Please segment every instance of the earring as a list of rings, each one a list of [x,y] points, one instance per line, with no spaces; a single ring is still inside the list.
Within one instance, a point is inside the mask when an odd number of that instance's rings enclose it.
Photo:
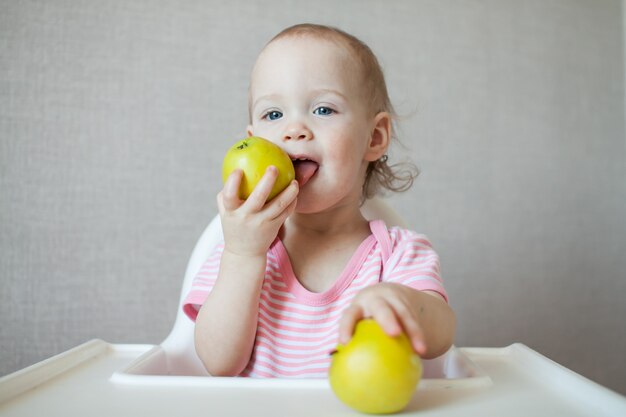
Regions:
[[[388,158],[388,155],[386,154],[384,154],[379,160],[380,163],[384,163],[387,162]]]

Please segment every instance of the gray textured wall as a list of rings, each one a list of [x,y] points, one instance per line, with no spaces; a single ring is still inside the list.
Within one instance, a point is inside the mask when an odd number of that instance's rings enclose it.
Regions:
[[[363,38],[376,51],[385,68],[391,93],[402,118],[400,136],[423,173],[413,190],[390,200],[416,229],[429,235],[441,254],[446,283],[459,318],[457,346],[502,346],[519,341],[599,382],[626,393],[626,301],[626,158],[622,14],[621,1],[344,1],[301,2],[273,0],[256,3],[201,1],[0,1],[0,17],[0,373],[8,373],[95,337],[112,342],[159,343],[172,326],[184,267],[196,238],[214,212],[221,157],[229,143],[245,134],[247,77],[258,50],[271,36],[287,25],[307,20],[337,25]]]

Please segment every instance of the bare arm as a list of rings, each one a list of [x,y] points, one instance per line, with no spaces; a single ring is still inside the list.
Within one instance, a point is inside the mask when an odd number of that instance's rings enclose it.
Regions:
[[[350,339],[357,321],[366,317],[373,317],[388,335],[395,336],[404,331],[410,339],[415,351],[426,359],[434,358],[446,352],[452,346],[456,325],[456,319],[454,313],[450,307],[438,293],[429,291],[418,291],[403,285],[391,283],[381,283],[362,290],[355,298],[350,306],[345,310],[340,323],[340,343],[347,343]]]
[[[266,267],[267,251],[285,220],[294,211],[298,190],[297,183],[293,183],[279,195],[266,204],[266,200],[277,176],[277,172],[275,168],[268,170],[247,201],[238,200],[238,190],[242,175],[241,171],[236,171],[230,176],[218,198],[218,203],[224,231],[225,246],[220,263],[220,268],[216,282],[210,294],[200,310],[196,320],[195,333],[195,342],[196,352],[210,374],[216,376],[233,376],[241,373],[249,361],[253,346],[257,325],[259,297]]]
[[[245,367],[249,360],[253,345],[257,325],[259,296],[265,268],[265,257],[257,257],[253,259],[224,251],[222,255],[218,278],[209,296],[198,313],[195,329],[195,344],[198,355],[211,375],[218,376],[233,376],[239,374]]]

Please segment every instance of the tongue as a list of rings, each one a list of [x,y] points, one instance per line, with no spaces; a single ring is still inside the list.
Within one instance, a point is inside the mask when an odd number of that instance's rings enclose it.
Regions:
[[[300,187],[306,184],[309,180],[316,172],[318,168],[318,163],[308,160],[304,161],[294,161],[294,166],[296,179]]]

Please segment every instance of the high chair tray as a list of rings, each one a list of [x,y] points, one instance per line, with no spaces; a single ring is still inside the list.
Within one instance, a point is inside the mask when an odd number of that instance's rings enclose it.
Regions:
[[[325,380],[258,379],[176,376],[142,373],[142,366],[148,366],[147,359],[152,358],[152,366],[158,366],[159,347],[152,345],[132,345],[110,344],[100,340],[93,340],[68,351],[0,379],[0,416],[132,416],[143,415],[152,417],[186,415],[219,416],[341,416],[362,415],[345,406],[336,399]],[[467,373],[456,378],[424,378],[403,415],[436,416],[626,416],[626,398],[599,385],[561,366],[523,345],[516,344],[503,348],[458,348],[459,360],[467,360]]]

